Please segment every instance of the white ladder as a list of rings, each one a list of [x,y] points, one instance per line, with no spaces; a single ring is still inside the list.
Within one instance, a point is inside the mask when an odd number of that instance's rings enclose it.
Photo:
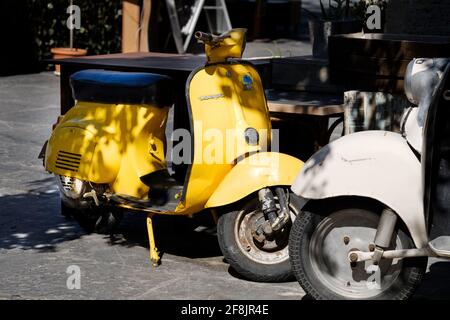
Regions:
[[[187,50],[195,30],[199,18],[202,11],[205,11],[209,32],[219,34],[232,29],[231,23],[226,5],[225,0],[197,0],[192,8],[191,14],[187,22],[184,26],[180,26],[175,0],[166,0],[166,3],[168,11],[174,39],[178,53],[185,53]],[[210,11],[216,11],[215,19],[211,19]],[[213,22],[213,21],[215,21],[215,26]],[[183,41],[183,35],[185,38]]]

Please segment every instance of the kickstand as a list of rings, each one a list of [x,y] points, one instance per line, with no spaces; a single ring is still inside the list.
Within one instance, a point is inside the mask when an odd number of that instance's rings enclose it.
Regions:
[[[147,229],[149,242],[150,250],[150,259],[152,263],[153,266],[155,267],[159,266],[160,262],[161,259],[157,248],[155,243],[155,239],[153,229],[152,220],[153,214],[148,214],[147,217]]]

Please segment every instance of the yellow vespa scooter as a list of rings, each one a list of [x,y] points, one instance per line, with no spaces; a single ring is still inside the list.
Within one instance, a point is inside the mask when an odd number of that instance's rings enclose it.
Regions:
[[[174,105],[174,94],[171,79],[165,76],[145,73],[129,73],[98,70],[83,70],[72,75],[71,84],[76,104],[60,119],[47,144],[44,161],[46,170],[57,176],[61,194],[63,212],[82,218],[84,225],[99,231],[106,231],[117,225],[122,211],[146,212],[151,261],[156,266],[160,260],[153,233],[152,218],[155,214],[192,215],[209,209],[218,220],[217,231],[220,246],[225,257],[232,267],[243,276],[254,281],[283,281],[291,276],[287,244],[292,219],[299,213],[300,206],[288,190],[303,162],[288,155],[270,151],[272,140],[271,124],[261,79],[251,63],[240,61],[245,45],[245,29],[235,29],[218,37],[197,31],[196,38],[205,44],[207,62],[205,66],[191,73],[186,86],[187,105]]]

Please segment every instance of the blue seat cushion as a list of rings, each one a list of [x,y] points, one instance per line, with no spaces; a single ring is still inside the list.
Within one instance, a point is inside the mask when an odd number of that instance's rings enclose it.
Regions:
[[[104,103],[125,104],[153,104],[161,107],[173,104],[173,91],[171,78],[163,75],[148,73],[123,72],[103,70],[84,70],[74,73],[70,78],[70,82],[74,99],[81,101]]]

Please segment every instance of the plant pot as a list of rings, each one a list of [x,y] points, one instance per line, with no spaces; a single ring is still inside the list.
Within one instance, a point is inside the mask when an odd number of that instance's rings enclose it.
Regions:
[[[87,54],[87,50],[83,49],[75,48],[53,48],[52,47],[51,52],[53,55],[53,59],[60,59],[69,58],[73,57],[84,56]],[[59,64],[55,64],[55,74],[58,75],[60,74],[60,66]]]
[[[312,49],[313,57],[318,58],[328,59],[328,36],[336,34],[345,34],[352,33],[361,32],[363,25],[363,20],[339,20],[335,21],[315,20],[309,20],[309,27],[310,37],[312,45]]]

